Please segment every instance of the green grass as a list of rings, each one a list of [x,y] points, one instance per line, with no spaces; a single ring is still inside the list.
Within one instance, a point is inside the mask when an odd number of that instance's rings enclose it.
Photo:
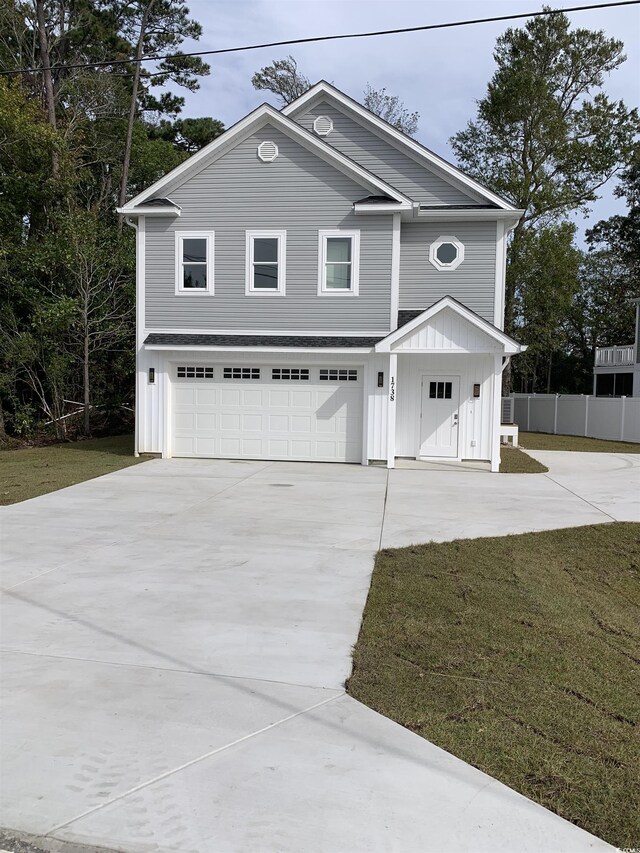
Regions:
[[[533,450],[544,450],[621,453],[640,453],[640,443],[625,442],[574,436],[529,432],[519,432],[519,442],[523,448]]]
[[[134,444],[133,435],[124,435],[42,447],[0,451],[0,505],[8,505],[63,488],[144,461],[133,456]]]
[[[378,554],[348,687],[352,696],[619,848],[637,847],[640,839],[640,752],[638,748],[640,641],[640,524],[620,523],[506,537],[468,540],[382,551]]]
[[[508,445],[501,445],[501,460],[499,469],[500,473],[543,473],[550,470],[544,465],[519,449]]]

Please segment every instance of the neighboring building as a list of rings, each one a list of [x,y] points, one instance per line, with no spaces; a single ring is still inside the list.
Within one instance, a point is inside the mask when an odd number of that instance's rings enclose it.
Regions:
[[[137,229],[137,356],[136,451],[178,456],[394,463],[396,457],[487,460],[498,471],[502,371],[511,356],[525,349],[503,332],[506,238],[521,212],[323,81],[281,111],[264,104],[120,210]]]
[[[594,386],[593,393],[600,397],[614,397],[627,396],[640,397],[640,299],[633,299],[636,307],[635,342],[631,344],[596,348],[595,355],[594,378]]]

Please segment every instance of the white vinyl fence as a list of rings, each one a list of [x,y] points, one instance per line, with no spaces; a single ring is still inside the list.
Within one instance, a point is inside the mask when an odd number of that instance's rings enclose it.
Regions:
[[[503,413],[506,408],[505,400],[513,400],[512,418],[521,431],[542,432],[556,434],[575,435],[614,440],[640,442],[640,397],[622,397],[618,398],[598,397],[590,395],[514,394],[509,398],[503,398]]]

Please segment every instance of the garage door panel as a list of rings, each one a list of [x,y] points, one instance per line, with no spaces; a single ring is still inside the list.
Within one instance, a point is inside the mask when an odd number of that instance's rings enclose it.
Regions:
[[[252,376],[245,381],[179,380],[174,383],[173,398],[173,434],[172,451],[174,456],[195,456],[360,462],[361,456],[362,416],[362,386],[359,381],[319,383],[308,380],[271,379],[272,369],[263,369],[261,380]],[[216,368],[216,377],[221,375],[220,368]]]

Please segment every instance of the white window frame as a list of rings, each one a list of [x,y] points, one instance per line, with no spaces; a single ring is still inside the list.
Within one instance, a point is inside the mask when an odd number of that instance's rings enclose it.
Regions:
[[[332,229],[332,230],[319,230],[318,273],[318,296],[350,297],[359,295],[360,236],[360,230],[350,230]],[[326,266],[327,238],[351,238],[351,287],[347,289],[326,288]]]
[[[430,244],[429,259],[432,265],[437,269],[443,271],[451,271],[456,269],[464,261],[465,251],[464,246],[460,240],[454,236],[440,236]],[[456,259],[452,262],[448,264],[442,263],[437,256],[437,251],[439,247],[447,243],[452,243],[456,248],[458,253]]]
[[[193,295],[214,294],[214,265],[215,231],[197,231],[175,230],[175,295]],[[206,239],[206,274],[207,284],[206,288],[183,288],[183,253],[182,244],[185,239]]]
[[[245,284],[245,296],[286,296],[286,230],[246,230],[246,261]],[[278,270],[277,289],[253,288],[254,240],[263,238],[272,239],[276,238],[278,242],[277,264]]]

